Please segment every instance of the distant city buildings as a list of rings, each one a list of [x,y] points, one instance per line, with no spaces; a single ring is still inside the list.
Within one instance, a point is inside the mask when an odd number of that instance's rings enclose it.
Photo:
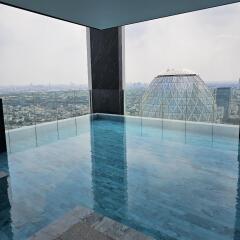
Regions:
[[[5,94],[0,97],[3,98],[4,110],[5,124],[7,129],[12,129],[41,123],[54,121],[84,115],[89,113],[89,91],[85,90],[78,91],[67,91],[45,92],[28,92],[14,93]]]
[[[150,85],[140,83],[128,84],[125,90],[125,113],[128,115],[154,117],[194,121],[200,121],[231,124],[239,124],[240,116],[240,81],[232,87],[215,86],[207,86],[200,78],[197,74],[187,72],[170,72],[157,76]],[[50,86],[55,91],[47,91],[45,87],[35,88],[33,92],[23,87],[16,87],[12,88],[6,87],[0,89],[0,97],[3,98],[6,128],[11,129],[69,118],[90,113],[89,90],[73,90],[58,91],[67,86]]]

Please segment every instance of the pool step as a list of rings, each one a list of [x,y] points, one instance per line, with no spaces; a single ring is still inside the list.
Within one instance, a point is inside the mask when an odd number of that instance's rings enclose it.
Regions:
[[[31,240],[93,240],[153,240],[154,238],[146,236],[143,234],[135,230],[113,220],[107,217],[105,217],[87,208],[83,207],[77,207],[62,218],[44,228],[28,239]]]

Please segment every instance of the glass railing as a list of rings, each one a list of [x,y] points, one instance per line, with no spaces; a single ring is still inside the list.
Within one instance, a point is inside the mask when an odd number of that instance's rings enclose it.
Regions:
[[[184,120],[198,122],[204,122],[226,124],[239,125],[240,117],[240,88],[219,88],[217,89],[210,89],[209,95],[201,95],[196,91],[195,95],[186,90],[182,93],[176,94],[175,96],[169,95],[159,95],[153,91],[146,95],[146,89],[125,90],[125,115],[158,118],[178,120]]]
[[[146,126],[150,124],[148,118],[152,118],[152,126],[157,127],[156,136],[168,140],[175,139],[178,137],[180,141],[189,142],[193,142],[198,139],[196,138],[197,134],[203,134],[206,136],[205,143],[211,145],[219,141],[223,141],[227,138],[231,138],[235,141],[238,141],[240,113],[240,89],[236,88],[221,88],[217,89],[209,89],[208,94],[202,95],[198,91],[190,92],[186,89],[182,92],[175,94],[167,91],[161,95],[153,91],[147,93],[147,89],[132,90],[125,90],[125,115],[138,116],[139,126],[139,134],[147,136],[148,134]]]
[[[177,139],[187,142],[196,140],[196,134],[200,133],[206,135],[205,144],[211,144],[229,137],[238,140],[239,129],[240,93],[240,89],[210,89],[208,95],[199,96],[198,91],[193,94],[186,90],[175,95],[169,94],[155,95],[154,91],[147,95],[145,94],[145,89],[138,89],[125,90],[125,114],[137,117],[136,119],[139,123],[139,127],[137,131],[143,136],[149,135],[146,127],[150,122],[152,126],[157,127],[155,133],[157,137],[168,140]],[[53,142],[57,140],[75,136],[86,130],[86,125],[84,121],[88,119],[87,115],[85,119],[78,117],[90,113],[89,91],[85,90],[77,91],[65,91],[7,94],[0,96],[3,100],[6,133],[8,149],[10,153]]]
[[[81,130],[79,125],[82,124],[78,117],[84,115],[89,114],[90,110],[89,105],[89,90],[77,90],[75,91],[65,91],[20,93],[12,94],[7,94],[0,96],[3,100],[4,117],[8,149],[9,152],[14,152],[45,144],[60,139],[64,139],[64,138],[77,135]]]

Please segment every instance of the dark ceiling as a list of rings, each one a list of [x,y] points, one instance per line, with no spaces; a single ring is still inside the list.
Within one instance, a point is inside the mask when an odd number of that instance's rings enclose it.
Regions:
[[[227,4],[239,2],[240,1],[228,0],[0,0],[1,3],[38,13],[67,21],[86,26],[102,29],[125,25],[138,22],[174,15],[182,13],[194,11]]]

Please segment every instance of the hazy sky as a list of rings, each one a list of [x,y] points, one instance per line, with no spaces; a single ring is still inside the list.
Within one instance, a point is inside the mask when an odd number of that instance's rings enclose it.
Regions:
[[[204,82],[237,82],[240,77],[240,3],[226,6],[145,22],[131,25],[125,27],[125,46],[126,82],[144,82],[148,83],[157,75],[167,69],[188,69],[200,74]],[[0,85],[25,84],[87,83],[86,28],[73,24],[5,6],[0,4]]]
[[[56,83],[60,84],[81,83],[88,83],[87,74],[86,38],[86,28],[84,27],[58,20],[10,7],[0,4],[0,85],[23,84],[52,84]]]
[[[240,3],[184,14],[141,23],[130,25],[125,28],[125,33],[126,39],[125,43],[126,65],[126,82],[134,81],[137,82],[149,82],[160,73],[168,69],[189,69],[199,74],[205,82],[222,82],[226,81],[237,82],[240,77]]]

